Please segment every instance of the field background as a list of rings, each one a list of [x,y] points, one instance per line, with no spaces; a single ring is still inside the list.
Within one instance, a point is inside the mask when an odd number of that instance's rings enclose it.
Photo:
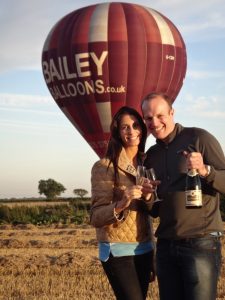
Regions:
[[[18,224],[14,226],[9,224],[0,225],[0,300],[70,300],[111,300],[115,299],[112,291],[107,279],[97,258],[98,253],[97,244],[95,237],[95,230],[90,225],[56,224],[37,226],[30,224]],[[218,299],[225,299],[225,267],[223,263],[218,289]],[[147,300],[159,300],[158,294],[157,281],[150,284]],[[225,257],[225,238],[223,238],[223,257]]]

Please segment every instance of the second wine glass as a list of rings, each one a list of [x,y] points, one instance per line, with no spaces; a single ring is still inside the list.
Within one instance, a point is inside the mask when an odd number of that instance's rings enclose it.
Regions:
[[[154,168],[149,168],[151,169],[146,169],[146,176],[149,180],[154,181],[156,181],[157,180]],[[155,198],[154,203],[162,201],[163,200],[159,198],[157,192],[157,186],[155,186],[155,190],[154,192]]]

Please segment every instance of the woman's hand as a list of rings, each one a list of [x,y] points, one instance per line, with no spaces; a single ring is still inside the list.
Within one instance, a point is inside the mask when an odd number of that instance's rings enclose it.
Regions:
[[[134,199],[138,199],[142,197],[142,191],[143,187],[139,185],[135,185],[130,187],[125,188],[122,199],[116,203],[115,212],[118,213],[119,213],[129,206],[131,201]]]

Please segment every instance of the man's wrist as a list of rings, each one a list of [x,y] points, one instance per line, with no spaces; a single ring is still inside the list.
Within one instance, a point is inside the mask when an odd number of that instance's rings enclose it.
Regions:
[[[200,175],[200,177],[204,178],[210,175],[211,170],[211,166],[209,165],[205,165],[205,167],[206,173],[204,175]]]

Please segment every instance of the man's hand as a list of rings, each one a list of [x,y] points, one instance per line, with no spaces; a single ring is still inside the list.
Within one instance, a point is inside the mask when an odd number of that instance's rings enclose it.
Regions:
[[[154,193],[156,189],[156,188],[160,183],[160,181],[158,180],[152,181],[154,180],[145,179],[145,180],[142,186],[142,197],[144,197],[146,201],[149,201],[151,197],[152,193]]]
[[[203,161],[203,157],[202,157],[201,153],[197,152],[193,152],[189,153],[185,151],[184,150],[186,158],[186,163],[187,169],[196,169],[198,172],[200,176],[204,177],[208,175],[208,170],[206,166]]]

